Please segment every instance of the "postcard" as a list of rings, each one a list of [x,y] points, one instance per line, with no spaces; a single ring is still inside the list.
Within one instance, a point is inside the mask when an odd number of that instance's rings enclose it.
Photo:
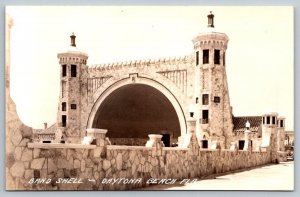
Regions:
[[[49,191],[66,190],[255,190],[294,191],[294,46],[293,7],[287,6],[227,7],[215,6],[6,6],[6,190],[45,190]]]

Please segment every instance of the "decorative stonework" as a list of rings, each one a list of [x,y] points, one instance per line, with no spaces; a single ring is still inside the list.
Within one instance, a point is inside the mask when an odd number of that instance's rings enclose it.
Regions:
[[[186,93],[187,79],[187,71],[185,70],[174,70],[170,71],[162,71],[156,72],[162,75],[170,80],[184,93]]]
[[[88,88],[88,93],[92,95],[93,93],[97,91],[98,88],[110,78],[112,77],[110,76],[106,76],[108,77],[100,77],[90,78],[86,79],[88,80],[87,82],[88,86],[87,90]]]

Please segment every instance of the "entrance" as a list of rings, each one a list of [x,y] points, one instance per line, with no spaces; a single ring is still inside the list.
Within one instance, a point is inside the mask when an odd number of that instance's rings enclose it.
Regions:
[[[163,144],[164,142],[165,147],[170,147],[171,146],[170,135],[171,134],[162,134],[163,137],[162,138]]]
[[[239,150],[243,150],[244,149],[245,141],[243,140],[239,140]]]

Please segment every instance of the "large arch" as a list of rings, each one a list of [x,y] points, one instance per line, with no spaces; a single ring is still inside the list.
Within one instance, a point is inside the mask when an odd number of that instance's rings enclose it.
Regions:
[[[129,77],[118,80],[105,89],[96,100],[93,106],[89,115],[87,124],[87,128],[92,128],[95,126],[95,122],[98,117],[99,120],[99,110],[103,110],[103,106],[107,103],[108,98],[111,97],[119,92],[124,92],[124,88],[127,88],[127,90],[131,90],[127,87],[131,87],[134,85],[139,88],[143,87],[152,91],[155,95],[161,94],[169,103],[173,109],[178,119],[180,132],[180,135],[183,136],[187,133],[186,122],[185,118],[184,113],[179,103],[176,98],[171,92],[170,90],[160,83],[152,79],[145,77],[141,77],[136,74],[131,74]],[[169,109],[171,107],[166,107]],[[102,128],[105,129],[107,128]]]

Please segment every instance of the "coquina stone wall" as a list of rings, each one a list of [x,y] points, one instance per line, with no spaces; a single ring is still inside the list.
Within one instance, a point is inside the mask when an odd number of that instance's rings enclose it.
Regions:
[[[151,178],[162,179],[175,179],[179,180],[204,177],[210,175],[267,164],[271,162],[272,158],[272,153],[269,147],[263,152],[242,151],[221,149],[211,150],[200,149],[195,136],[196,135],[192,135],[188,148],[168,147],[162,147],[160,139],[155,142],[152,147],[138,146],[121,146],[111,145],[105,134],[98,134],[95,145],[65,144],[53,144],[31,143],[21,133],[19,142],[13,144],[14,154],[10,154],[7,159],[7,180],[6,188],[9,190],[127,190],[144,187],[148,185]],[[70,180],[70,178],[76,178],[71,180],[76,183],[62,183],[62,180]],[[116,179],[117,183],[108,182],[110,179]],[[32,183],[35,181],[46,181],[43,183]],[[14,140],[13,136],[10,140]]]

